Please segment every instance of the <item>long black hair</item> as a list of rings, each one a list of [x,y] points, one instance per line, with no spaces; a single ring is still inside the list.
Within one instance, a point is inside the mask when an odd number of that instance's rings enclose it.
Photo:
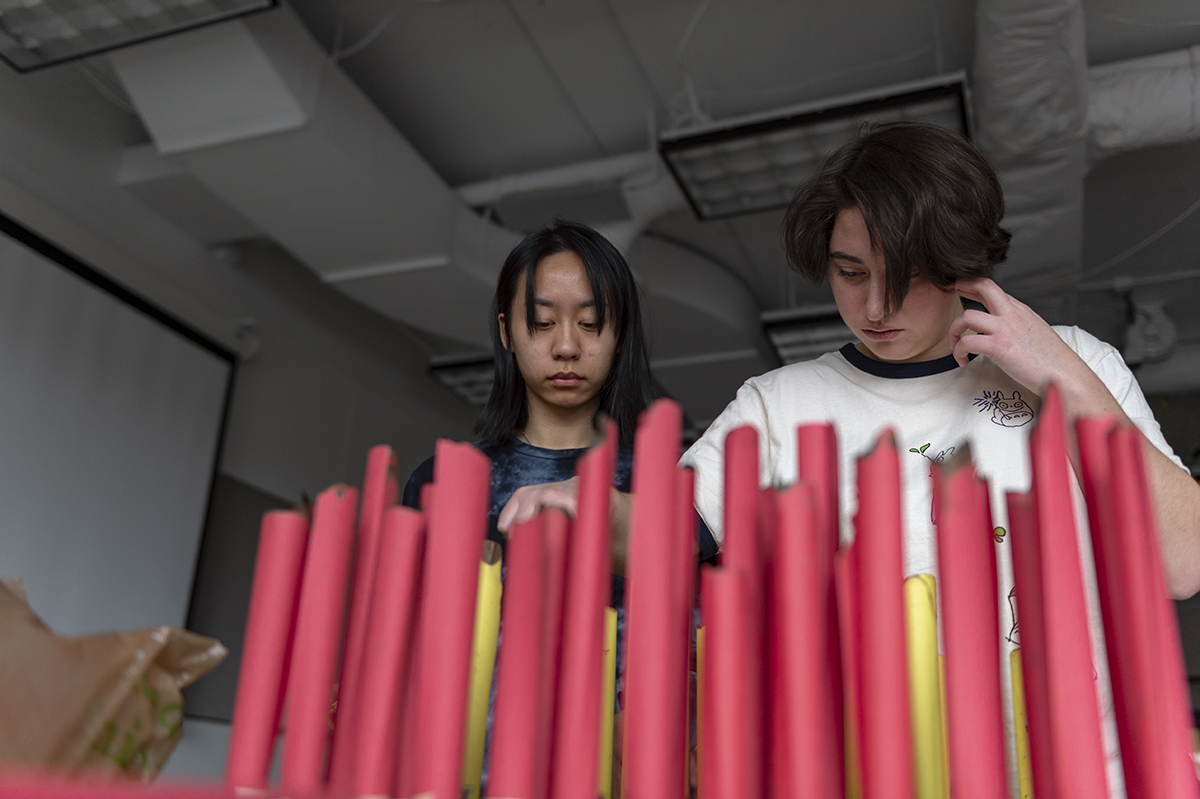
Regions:
[[[632,443],[638,416],[652,399],[652,383],[640,309],[638,288],[628,265],[618,250],[596,230],[579,223],[558,220],[529,234],[507,255],[501,270],[491,312],[490,326],[496,372],[490,396],[474,428],[484,443],[495,443],[526,427],[528,416],[526,387],[512,351],[505,347],[500,333],[498,315],[504,313],[507,339],[511,342],[512,308],[520,282],[524,283],[527,328],[532,335],[535,323],[535,292],[537,268],[546,257],[568,251],[581,258],[593,293],[599,330],[611,323],[616,334],[616,346],[610,370],[599,392],[599,410],[617,423],[623,447]]]

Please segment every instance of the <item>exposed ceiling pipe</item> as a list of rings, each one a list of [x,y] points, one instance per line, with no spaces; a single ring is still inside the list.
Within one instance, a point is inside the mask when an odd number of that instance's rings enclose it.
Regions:
[[[1007,210],[1005,223],[1014,236],[1008,260],[998,271],[998,278],[1014,293],[1067,293],[1077,284],[1082,255],[1083,193],[1088,103],[1088,83],[1081,0],[979,0],[974,71],[975,140],[999,170],[1004,186]]]
[[[1088,70],[1091,98],[1088,110],[1088,155],[1093,162],[1129,150],[1200,140],[1200,45],[1192,48],[1093,67]]]

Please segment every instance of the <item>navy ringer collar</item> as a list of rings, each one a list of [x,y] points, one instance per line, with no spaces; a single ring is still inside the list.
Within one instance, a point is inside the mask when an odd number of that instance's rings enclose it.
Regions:
[[[875,360],[859,352],[853,343],[848,343],[839,350],[851,365],[871,375],[884,378],[899,379],[930,376],[957,369],[958,365],[952,354],[928,361],[909,363],[892,363]],[[972,361],[977,355],[973,353],[967,357]]]

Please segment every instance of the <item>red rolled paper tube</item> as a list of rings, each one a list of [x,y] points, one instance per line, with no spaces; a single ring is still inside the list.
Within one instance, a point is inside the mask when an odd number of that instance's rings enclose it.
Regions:
[[[553,701],[542,675],[543,625],[547,616],[543,601],[546,572],[543,515],[514,527],[507,548],[507,571],[502,601],[503,645],[499,648],[487,791],[486,796],[540,799],[537,788],[548,768],[547,753],[539,746],[538,733],[542,707]]]
[[[325,780],[325,761],[333,688],[337,678],[337,664],[343,641],[343,621],[354,536],[354,522],[358,496],[356,489],[341,485],[328,488],[318,496],[314,507],[312,529],[305,564],[289,680],[288,697],[289,707],[281,773],[281,789],[291,796],[303,796],[322,792]]]
[[[827,640],[828,587],[823,580],[824,566],[820,554],[826,543],[816,522],[811,486],[802,482],[777,494],[778,522],[776,529],[774,603],[777,614],[779,669],[786,676],[772,702],[774,713],[781,719],[779,751],[783,777],[776,785],[775,797],[836,797],[835,789],[843,780],[833,772],[842,767],[842,760],[813,755],[831,750],[827,737],[834,708],[827,681],[828,658],[813,642]]]
[[[559,719],[553,771],[555,779],[551,794],[558,799],[594,799],[597,778],[603,657],[605,609],[611,594],[610,561],[610,505],[617,446],[616,424],[607,422],[604,443],[581,457],[575,466],[579,481],[578,506],[568,566],[567,593],[564,612]],[[515,793],[494,793],[495,796],[520,796]]]
[[[1124,560],[1113,493],[1114,486],[1109,451],[1109,436],[1116,424],[1114,417],[1079,420],[1076,425],[1083,489],[1087,505],[1114,707],[1127,793],[1135,797],[1162,797],[1162,771],[1156,766],[1160,756],[1157,734],[1157,709],[1153,695],[1152,626],[1145,617],[1145,606],[1135,607],[1144,588],[1144,572]],[[1134,514],[1136,529],[1140,529],[1139,509],[1130,508]]]
[[[283,701],[306,547],[308,542],[308,521],[302,514],[290,511],[273,511],[264,515],[261,525],[231,732],[225,779],[228,788],[264,790],[267,785]]]
[[[737,569],[705,567],[701,571],[701,602],[705,628],[705,660],[703,718],[705,756],[699,765],[703,773],[704,799],[742,799],[757,795],[751,790],[750,761],[759,754],[750,749],[748,709],[744,689],[751,667],[749,645],[746,634],[749,617],[745,574]]]
[[[1055,763],[1051,743],[1049,684],[1046,661],[1045,625],[1042,592],[1042,561],[1040,552],[1038,524],[1032,493],[1007,493],[1009,531],[1008,535],[1012,548],[1021,662],[1027,717],[1033,787],[1035,796],[1053,796]]]
[[[833,762],[834,783],[831,792],[838,797],[845,794],[844,741],[844,718],[842,694],[842,671],[837,604],[833,582],[833,559],[840,545],[840,523],[839,470],[836,434],[831,424],[811,424],[798,427],[798,478],[811,486],[816,530],[821,539],[819,562],[823,568],[816,577],[826,588],[827,596],[825,601],[828,617],[813,644],[817,651],[825,651],[827,663],[824,670],[826,689],[832,702],[832,711],[827,717],[829,727],[823,739],[825,758]]]
[[[421,599],[424,591],[424,565],[427,559],[427,546],[423,546],[423,553],[416,586],[416,602],[413,612],[413,627],[410,637],[410,651],[402,674],[398,675],[400,682],[397,711],[398,723],[395,763],[394,793],[395,797],[412,797],[416,792],[423,770],[420,763],[418,741],[422,734],[418,727],[419,721],[421,674],[421,660],[420,647],[424,637],[423,631],[428,622]]]
[[[763,598],[763,670],[764,702],[762,708],[763,719],[764,751],[768,753],[763,765],[763,778],[768,784],[771,796],[785,796],[786,774],[784,732],[784,715],[779,711],[778,698],[782,694],[784,682],[790,678],[782,669],[778,623],[779,609],[775,603],[777,574],[776,569],[777,519],[778,513],[775,488],[766,488],[759,492],[758,532],[763,568],[762,594]]]
[[[360,705],[358,694],[362,671],[363,654],[374,587],[382,521],[385,507],[395,504],[398,494],[398,484],[394,472],[396,462],[391,447],[384,445],[372,447],[368,454],[358,521],[357,549],[347,624],[346,641],[330,755],[330,784],[341,791],[353,783],[353,765],[355,761],[355,739],[359,726],[356,716]]]
[[[937,536],[945,657],[951,796],[1004,799],[1008,797],[999,649],[996,560],[986,483],[976,476],[967,448],[950,462],[934,467],[941,473]]]
[[[490,461],[475,446],[439,440],[435,452],[433,503],[427,521],[427,551],[422,600],[425,616],[420,645],[420,690],[418,714],[418,791],[432,792],[432,799],[459,799],[466,718],[467,696],[479,567],[486,530],[490,482]]]
[[[694,506],[694,491],[695,479],[693,470],[686,468],[676,470],[674,522],[677,531],[675,543],[676,550],[672,560],[674,571],[675,606],[671,612],[681,626],[671,642],[673,648],[671,654],[674,659],[669,670],[677,676],[677,681],[673,686],[673,698],[678,716],[678,728],[682,734],[674,737],[680,751],[672,754],[672,760],[683,764],[684,794],[688,792],[689,756],[691,738],[689,708],[689,698],[691,682],[691,644],[693,637],[698,518]]]
[[[364,654],[355,743],[352,787],[355,796],[393,796],[401,698],[411,647],[417,584],[423,551],[423,520],[419,513],[408,508],[392,507],[383,518],[374,594],[366,637],[371,643]]]
[[[751,425],[732,430],[725,439],[725,474],[724,537],[721,562],[725,567],[742,569],[747,576],[747,599],[751,610],[746,633],[749,637],[751,671],[743,688],[749,719],[750,750],[755,756],[748,764],[751,782],[757,795],[765,791],[766,732],[764,721],[766,666],[763,579],[763,558],[758,530],[759,476],[758,432]]]
[[[1041,574],[1051,748],[1054,761],[1055,788],[1049,794],[1062,799],[1107,796],[1106,760],[1102,738],[1084,588],[1072,500],[1072,478],[1061,399],[1057,387],[1051,386],[1046,392],[1030,442],[1034,502],[1042,567]]]
[[[859,576],[861,638],[862,758],[863,796],[867,799],[886,796],[901,799],[913,796],[912,753],[903,592],[903,568],[899,465],[892,432],[884,431],[872,452],[858,461],[858,512],[856,518],[856,542]]]
[[[682,427],[682,411],[677,403],[664,399],[653,404],[642,416],[635,440],[633,479],[633,504],[629,535],[626,604],[625,736],[623,750],[623,789],[628,799],[677,799],[683,795],[684,763],[673,759],[678,752],[677,737],[682,735],[671,698],[680,675],[673,674],[672,639],[682,627],[676,595],[674,559],[678,529],[674,521],[676,471]]]
[[[841,648],[840,658],[842,674],[845,737],[843,742],[844,750],[844,780],[849,780],[852,771],[859,789],[856,795],[846,784],[846,796],[861,795],[861,764],[863,716],[861,661],[861,613],[859,597],[858,550],[856,543],[839,551],[834,558],[834,581]]]
[[[1149,700],[1157,712],[1158,749],[1164,796],[1174,799],[1195,799],[1200,793],[1191,757],[1190,731],[1192,726],[1191,706],[1176,615],[1169,596],[1159,545],[1159,530],[1143,456],[1144,438],[1134,427],[1119,427],[1109,437],[1114,493],[1123,563],[1129,572],[1140,569],[1143,595],[1133,605],[1138,611],[1134,622],[1147,622],[1152,631],[1150,661],[1155,695]]]
[[[570,555],[571,521],[562,511],[555,509],[544,510],[543,531],[545,552],[542,600],[546,616],[542,630],[541,661],[542,677],[549,699],[540,706],[537,744],[539,749],[539,761],[545,765],[537,775],[536,796],[545,796],[553,784],[554,752],[561,699],[560,684],[567,568]]]

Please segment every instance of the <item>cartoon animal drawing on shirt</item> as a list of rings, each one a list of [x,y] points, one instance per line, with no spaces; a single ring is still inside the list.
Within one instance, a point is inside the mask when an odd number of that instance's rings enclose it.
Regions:
[[[975,399],[974,404],[980,412],[986,412],[990,410],[992,414],[991,421],[996,424],[1005,427],[1018,427],[1026,425],[1034,419],[1034,412],[1032,406],[1022,398],[1020,392],[1014,390],[1011,397],[1006,397],[1002,391],[985,391],[984,396]]]

